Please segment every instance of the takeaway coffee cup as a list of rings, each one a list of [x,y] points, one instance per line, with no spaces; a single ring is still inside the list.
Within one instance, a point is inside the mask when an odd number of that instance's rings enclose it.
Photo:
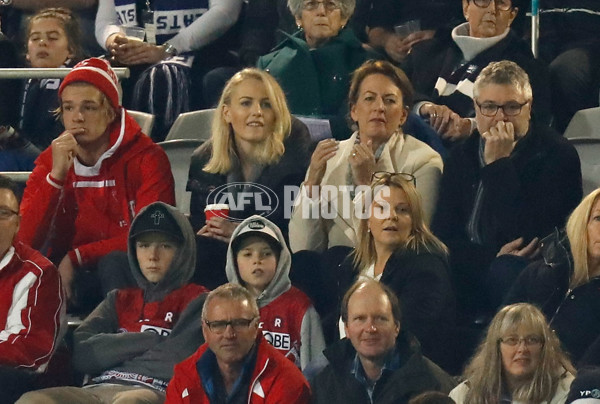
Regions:
[[[229,204],[209,204],[204,209],[206,220],[207,221],[214,217],[221,217],[227,219],[229,212]]]

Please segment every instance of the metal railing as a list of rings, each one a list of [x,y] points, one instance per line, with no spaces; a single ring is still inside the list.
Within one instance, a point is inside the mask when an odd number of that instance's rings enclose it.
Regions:
[[[69,68],[0,68],[0,79],[32,79],[55,78],[63,78],[73,69]],[[113,68],[117,77],[121,80],[121,79],[130,77],[130,70],[127,68],[120,67],[122,68]]]

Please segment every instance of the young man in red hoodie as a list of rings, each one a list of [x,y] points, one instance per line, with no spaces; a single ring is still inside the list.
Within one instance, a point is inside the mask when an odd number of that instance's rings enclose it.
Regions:
[[[118,83],[115,73],[104,59],[91,58],[78,63],[63,81],[59,89],[60,113],[65,129],[37,159],[25,191],[21,208],[22,220],[19,236],[22,241],[41,251],[57,264],[68,300],[72,300],[74,275],[84,268],[93,268],[100,257],[114,250],[126,250],[128,233],[132,220],[141,208],[157,200],[174,205],[174,183],[167,157],[162,148],[141,132],[139,125],[119,104]]]

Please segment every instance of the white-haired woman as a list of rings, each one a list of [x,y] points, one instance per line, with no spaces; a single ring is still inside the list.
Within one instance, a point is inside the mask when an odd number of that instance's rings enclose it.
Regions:
[[[372,58],[379,58],[377,54],[365,49],[352,30],[346,26],[355,9],[356,0],[288,0],[288,6],[300,30],[296,35],[290,35],[272,52],[258,59],[257,67],[270,72],[281,85],[287,96],[290,109],[293,114],[316,116],[329,119],[334,137],[345,140],[350,134],[345,118],[347,113],[346,99],[350,82],[350,74],[365,61]]]

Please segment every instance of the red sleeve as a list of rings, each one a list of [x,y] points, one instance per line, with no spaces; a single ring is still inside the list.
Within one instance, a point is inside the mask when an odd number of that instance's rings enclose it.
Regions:
[[[58,271],[49,261],[43,268],[29,259],[20,263],[25,274],[14,287],[12,295],[12,304],[9,310],[4,328],[0,333],[0,364],[8,366],[28,369],[34,371],[38,369],[43,370],[50,359],[60,335],[62,315],[64,315],[63,294]]]
[[[175,206],[174,182],[169,161],[164,151],[158,145],[154,146],[140,155],[143,157],[129,161],[129,172],[133,174],[126,186],[134,188],[131,194],[135,194],[135,215],[144,207],[155,201],[161,201]],[[69,256],[74,265],[78,266],[96,263],[98,259],[110,252],[117,250],[126,251],[128,232],[124,231],[121,235],[80,246],[75,250],[69,252]]]
[[[202,402],[198,396],[197,398],[198,389],[194,388],[192,389],[191,383],[192,381],[189,376],[191,374],[197,374],[196,369],[189,369],[191,357],[175,366],[174,370],[174,374],[168,385],[166,392],[166,399],[165,404],[190,404],[192,399],[191,394],[195,393],[194,402],[196,404]],[[195,353],[192,357],[196,357]]]
[[[68,240],[73,236],[64,232],[67,229],[72,229],[73,225],[66,225],[62,223],[58,223],[55,221],[74,220],[74,215],[61,215],[52,223],[58,211],[58,206],[62,192],[62,183],[52,179],[49,175],[51,168],[51,159],[47,162],[46,153],[51,150],[49,149],[41,155],[36,162],[36,166],[28,179],[20,207],[21,219],[18,239],[38,250],[44,246],[48,236],[53,235],[50,228],[51,224],[56,228],[61,228],[61,239]],[[71,208],[63,205],[64,210],[69,210]],[[63,198],[64,201],[69,198]]]

